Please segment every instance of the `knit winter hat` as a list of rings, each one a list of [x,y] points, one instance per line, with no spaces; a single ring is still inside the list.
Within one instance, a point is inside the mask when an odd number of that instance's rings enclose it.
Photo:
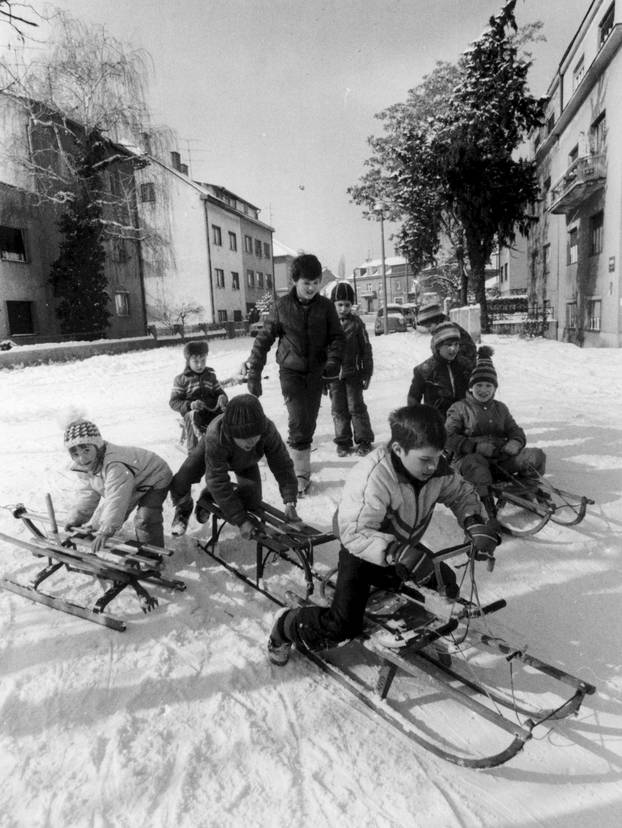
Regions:
[[[330,298],[332,302],[343,301],[347,301],[353,304],[355,299],[353,287],[349,283],[341,281],[336,284],[332,289]]]
[[[447,344],[452,341],[460,341],[460,330],[452,323],[447,321],[435,326],[432,330],[432,350],[436,351],[440,345]]]
[[[229,401],[223,415],[223,427],[231,438],[247,438],[261,435],[266,428],[266,418],[258,398],[250,394],[240,394]]]
[[[64,434],[64,446],[68,449],[78,445],[93,445],[99,448],[103,446],[104,442],[97,426],[93,423],[83,419],[71,421],[66,428]]]
[[[477,360],[476,365],[471,374],[469,380],[469,389],[476,383],[481,382],[491,383],[498,388],[498,380],[496,371],[491,358],[494,352],[493,349],[487,346],[482,346],[478,349],[477,356]]]
[[[196,340],[187,342],[184,348],[184,356],[187,362],[192,356],[207,356],[209,349],[208,342],[204,340]]]
[[[436,324],[442,322],[444,317],[440,304],[427,304],[420,309],[417,314],[417,324],[424,325]]]

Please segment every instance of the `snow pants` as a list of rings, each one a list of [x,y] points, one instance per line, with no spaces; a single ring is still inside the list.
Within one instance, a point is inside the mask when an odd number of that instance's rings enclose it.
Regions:
[[[525,479],[537,476],[533,473],[544,474],[546,461],[545,453],[541,449],[535,448],[524,448],[515,456],[505,456],[506,459],[498,459],[494,458],[494,462],[502,469],[510,474],[515,474]],[[480,497],[488,495],[490,484],[496,479],[494,472],[490,465],[490,459],[480,454],[474,453],[466,455],[456,463],[456,468],[465,479],[474,485]]]
[[[280,373],[280,379],[281,389],[288,412],[288,444],[295,449],[305,449],[310,448],[314,434],[323,391],[323,381],[320,373],[316,372],[307,374],[300,373],[281,368]]]
[[[164,547],[163,514],[163,505],[168,493],[168,489],[151,489],[138,500],[134,517],[134,526],[136,534],[136,539],[139,543],[152,545],[160,547]]]
[[[361,444],[373,444],[374,437],[367,408],[363,398],[363,390],[362,381],[356,374],[337,381],[330,384],[331,413],[333,418],[335,434],[334,442],[347,448]]]
[[[360,634],[363,628],[365,610],[372,586],[389,590],[397,590],[402,582],[392,566],[383,567],[369,562],[351,554],[343,545],[340,550],[336,588],[330,608],[315,606],[307,606],[289,611],[282,619],[282,638],[305,648],[315,650],[325,649]],[[457,589],[455,572],[443,562],[441,566],[443,579],[447,588],[453,585]],[[436,588],[436,582],[434,576],[425,584],[431,588]]]

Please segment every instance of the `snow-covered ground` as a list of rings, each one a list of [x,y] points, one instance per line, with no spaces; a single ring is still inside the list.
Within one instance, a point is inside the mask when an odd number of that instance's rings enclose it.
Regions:
[[[538,729],[522,753],[500,768],[481,772],[455,767],[415,747],[298,655],[282,670],[269,665],[263,652],[275,605],[234,579],[195,548],[198,524],[177,545],[169,570],[189,584],[186,593],[158,593],[160,608],[143,617],[133,596],[123,594],[110,608],[129,622],[123,635],[29,602],[9,592],[0,592],[1,725],[0,746],[0,826],[44,826],[176,826],[420,826],[424,828],[527,826],[608,828],[622,824],[622,671],[620,665],[622,578],[620,534],[622,530],[622,350],[583,350],[556,342],[487,337],[500,378],[499,393],[533,442],[547,450],[549,472],[558,485],[590,495],[596,502],[583,523],[573,528],[548,525],[535,537],[504,539],[494,572],[478,574],[483,599],[507,598],[503,621],[524,636],[533,651],[597,686],[597,694],[586,699],[578,717]],[[62,443],[62,422],[69,407],[81,408],[113,443],[142,445],[163,455],[175,469],[184,459],[175,445],[179,428],[167,402],[172,380],[184,362],[179,347],[0,372],[0,507],[20,501],[41,512],[49,491],[60,516],[71,500],[72,481]],[[376,370],[367,398],[378,441],[386,437],[387,412],[405,402],[412,366],[429,355],[427,336],[412,332],[373,339]],[[335,457],[329,406],[323,402],[313,458],[314,493],[299,504],[303,517],[320,528],[329,528],[343,477],[356,460]],[[221,378],[236,373],[251,340],[214,341],[209,360]],[[0,574],[25,582],[41,566],[28,553],[1,542]],[[65,575],[51,579],[46,589],[84,602],[99,592],[87,577]],[[271,355],[262,402],[283,433],[287,420]],[[427,537],[434,549],[460,541],[460,534],[446,510],[440,510]],[[250,563],[252,550],[227,529],[220,550],[233,561]],[[0,509],[0,531],[20,537],[22,530],[8,509]],[[279,505],[275,484],[265,471],[265,498]],[[173,510],[166,504],[167,527]]]

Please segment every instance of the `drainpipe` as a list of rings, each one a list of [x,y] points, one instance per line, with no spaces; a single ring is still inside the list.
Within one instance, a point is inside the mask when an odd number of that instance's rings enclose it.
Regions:
[[[216,321],[215,316],[215,310],[214,293],[212,276],[211,247],[209,231],[208,208],[208,196],[201,196],[204,200],[205,221],[206,231],[207,252],[208,264],[208,271],[209,289],[211,308],[211,321],[213,325]]]

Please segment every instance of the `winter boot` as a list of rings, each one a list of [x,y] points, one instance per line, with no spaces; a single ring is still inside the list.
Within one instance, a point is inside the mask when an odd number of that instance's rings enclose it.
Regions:
[[[351,447],[342,444],[338,444],[336,449],[337,457],[345,457],[349,455],[351,451]]]
[[[283,624],[285,617],[290,611],[289,607],[284,607],[276,614],[267,647],[268,657],[271,662],[277,666],[284,666],[289,660],[292,644],[291,642],[286,640],[283,628]]]
[[[195,508],[195,516],[198,523],[204,524],[208,521],[211,514],[210,504],[213,502],[210,494],[207,489],[203,489],[200,495]]]
[[[189,496],[176,506],[173,520],[171,528],[171,534],[176,537],[183,536],[186,532],[193,505],[192,499]]]
[[[361,442],[356,449],[356,454],[361,457],[364,457],[372,451],[372,445],[369,443]]]
[[[308,489],[310,484],[310,447],[303,449],[297,449],[290,447],[289,451],[293,461],[294,468],[298,483],[298,495],[304,495]]]

